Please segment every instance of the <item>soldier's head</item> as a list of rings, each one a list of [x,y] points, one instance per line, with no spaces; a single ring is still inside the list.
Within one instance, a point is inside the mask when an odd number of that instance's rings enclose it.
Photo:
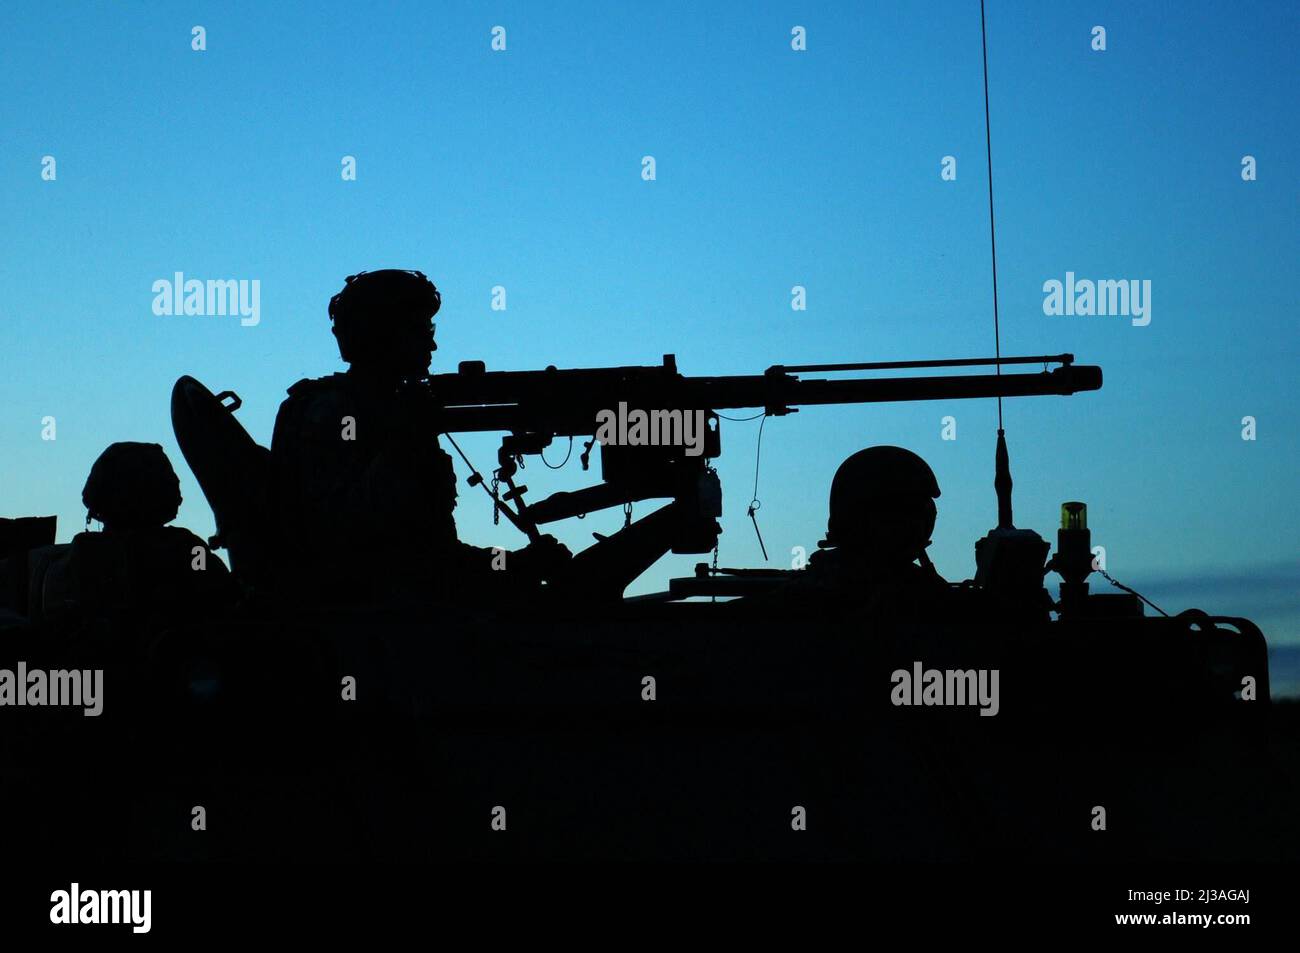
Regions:
[[[908,450],[892,446],[875,446],[854,453],[841,464],[833,479],[830,493],[828,530],[823,545],[861,552],[874,562],[909,562],[919,557],[929,545],[937,514],[935,501],[941,494],[934,473],[922,458]]]
[[[95,461],[83,490],[82,499],[88,511],[87,521],[100,520],[107,532],[161,527],[175,518],[182,500],[178,478],[162,447],[155,443],[119,442],[109,446]]]
[[[440,308],[441,298],[434,284],[421,272],[387,269],[348,276],[343,289],[330,300],[329,313],[342,358],[353,367],[401,378],[422,376],[428,373],[435,345],[433,318]]]

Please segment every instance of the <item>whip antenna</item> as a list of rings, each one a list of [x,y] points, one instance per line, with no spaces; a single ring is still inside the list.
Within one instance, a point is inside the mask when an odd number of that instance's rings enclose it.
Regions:
[[[997,359],[996,374],[1000,377],[1000,335],[998,301],[995,226],[991,155],[991,135],[988,84],[987,49],[984,0],[981,0],[981,30],[983,69],[983,82],[986,128],[986,156],[988,180],[989,211],[992,264],[993,309],[995,328],[995,354]],[[1000,394],[997,399],[998,406],[999,434],[1003,430],[1002,399]]]
[[[991,129],[989,103],[985,3],[981,0],[981,31],[986,137],[986,159],[987,163],[994,319],[996,375],[1000,377],[1001,370],[1000,347],[1000,330],[997,281],[995,222],[991,155]],[[1012,481],[1010,473],[1003,421],[1002,397],[1000,393],[997,398],[998,412],[997,445],[995,459],[995,488],[998,500],[998,528],[1013,528],[1011,498]]]

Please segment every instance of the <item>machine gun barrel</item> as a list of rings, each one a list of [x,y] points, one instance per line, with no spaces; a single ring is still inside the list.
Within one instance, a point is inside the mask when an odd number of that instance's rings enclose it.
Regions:
[[[769,413],[778,415],[789,409],[805,405],[843,404],[1043,395],[1067,395],[1083,390],[1099,389],[1101,381],[1100,367],[1066,366],[1048,372],[1032,374],[977,375],[855,379],[844,380],[795,378],[785,374],[767,375],[761,399],[753,377],[686,378],[686,389],[699,404],[713,409],[763,407]]]
[[[729,409],[761,408],[770,415],[785,415],[799,406],[1069,394],[1101,388],[1102,375],[1100,367],[1072,364],[1072,355],[1000,359],[1002,364],[1061,362],[1061,367],[1036,373],[1023,373],[834,379],[804,379],[792,373],[813,370],[885,369],[993,364],[993,359],[846,365],[773,366],[760,375],[686,377],[677,372],[674,357],[666,354],[663,366],[645,366],[488,373],[479,362],[465,362],[457,373],[430,376],[429,389],[441,409],[441,428],[447,432],[526,432],[565,436],[586,436],[595,433],[598,413],[626,404],[629,408],[715,411]]]

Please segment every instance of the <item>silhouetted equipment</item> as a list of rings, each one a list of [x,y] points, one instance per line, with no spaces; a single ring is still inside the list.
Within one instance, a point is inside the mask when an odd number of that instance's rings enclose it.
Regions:
[[[628,602],[643,601],[647,602],[681,600],[699,597],[744,597],[768,592],[791,577],[791,571],[782,569],[712,567],[706,563],[697,563],[692,577],[675,577],[669,581],[669,590],[664,593],[654,593],[628,598]]]
[[[1072,394],[1101,388],[1101,368],[1073,364],[1073,354],[999,359],[1003,364],[1061,364],[1057,368],[1036,373],[830,379],[799,377],[806,373],[977,366],[998,363],[990,358],[949,360],[774,366],[761,375],[688,377],[678,372],[674,355],[665,355],[663,365],[510,372],[487,371],[482,362],[462,362],[457,373],[431,375],[425,382],[441,432],[505,431],[495,478],[507,489],[489,493],[498,509],[522,529],[644,499],[671,498],[705,514],[715,509],[720,490],[708,461],[721,453],[716,411],[725,409],[762,408],[766,415],[781,416],[814,405]],[[563,491],[530,505],[523,502],[526,489],[513,483],[521,456],[541,453],[556,436],[580,437],[598,434],[600,414],[629,415],[636,411],[665,422],[672,415],[702,414],[706,424],[702,452],[692,456],[684,446],[616,444],[608,441],[600,447],[603,483],[576,491]],[[717,538],[706,533],[674,544],[674,553],[708,552]],[[596,438],[590,437],[580,458],[585,470]]]
[[[232,571],[249,583],[261,579],[265,568],[266,529],[270,516],[270,452],[256,443],[233,415],[243,403],[231,390],[213,395],[203,384],[188,375],[178,379],[171,394],[171,416],[177,442],[214,513],[217,531],[208,544],[214,548],[226,547]]]
[[[1098,562],[1092,550],[1086,503],[1072,501],[1061,504],[1061,525],[1058,531],[1057,551],[1048,562],[1046,570],[1055,572],[1061,577],[1060,598],[1054,607],[1063,619],[1094,618],[1139,617],[1144,615],[1143,603],[1150,605],[1161,615],[1169,615],[1144,596],[1110,576]],[[1094,570],[1098,572],[1123,593],[1090,593],[1087,579]]]
[[[37,550],[54,546],[56,536],[57,516],[40,517],[0,518],[0,606],[25,617],[28,609],[28,595],[32,571],[35,567],[40,555]]]
[[[0,558],[6,558],[14,553],[44,545],[53,544],[56,536],[57,516],[39,517],[0,518]]]
[[[1012,494],[1013,482],[1010,472],[1009,455],[1006,442],[1004,429],[1000,427],[997,432],[997,441],[995,455],[995,491],[997,495],[998,511],[998,529],[1014,529],[1012,510]]]
[[[1062,610],[1068,614],[1076,610],[1087,597],[1089,587],[1086,580],[1092,571],[1094,558],[1091,548],[1091,538],[1087,523],[1087,508],[1084,502],[1066,502],[1061,505],[1061,525],[1058,531],[1057,551],[1051,561],[1051,567],[1061,576],[1060,599]]]
[[[1032,529],[1017,529],[1013,523],[1011,494],[1013,485],[1004,430],[999,427],[995,455],[995,489],[997,497],[998,525],[976,543],[976,584],[1001,600],[1008,611],[1013,607],[1027,615],[1046,619],[1052,604],[1042,585],[1050,544]]]

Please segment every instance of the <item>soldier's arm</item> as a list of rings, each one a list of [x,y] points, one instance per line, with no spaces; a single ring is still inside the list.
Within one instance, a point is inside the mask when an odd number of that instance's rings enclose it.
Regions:
[[[537,550],[530,552],[528,548],[511,552],[499,547],[480,547],[459,540],[454,518],[454,510],[458,493],[453,463],[450,455],[439,449],[436,483],[432,488],[439,504],[445,503],[445,510],[439,510],[433,534],[435,544],[446,547],[448,559],[464,572],[478,577],[483,574],[504,572],[516,576],[522,575],[535,576],[539,571]]]

